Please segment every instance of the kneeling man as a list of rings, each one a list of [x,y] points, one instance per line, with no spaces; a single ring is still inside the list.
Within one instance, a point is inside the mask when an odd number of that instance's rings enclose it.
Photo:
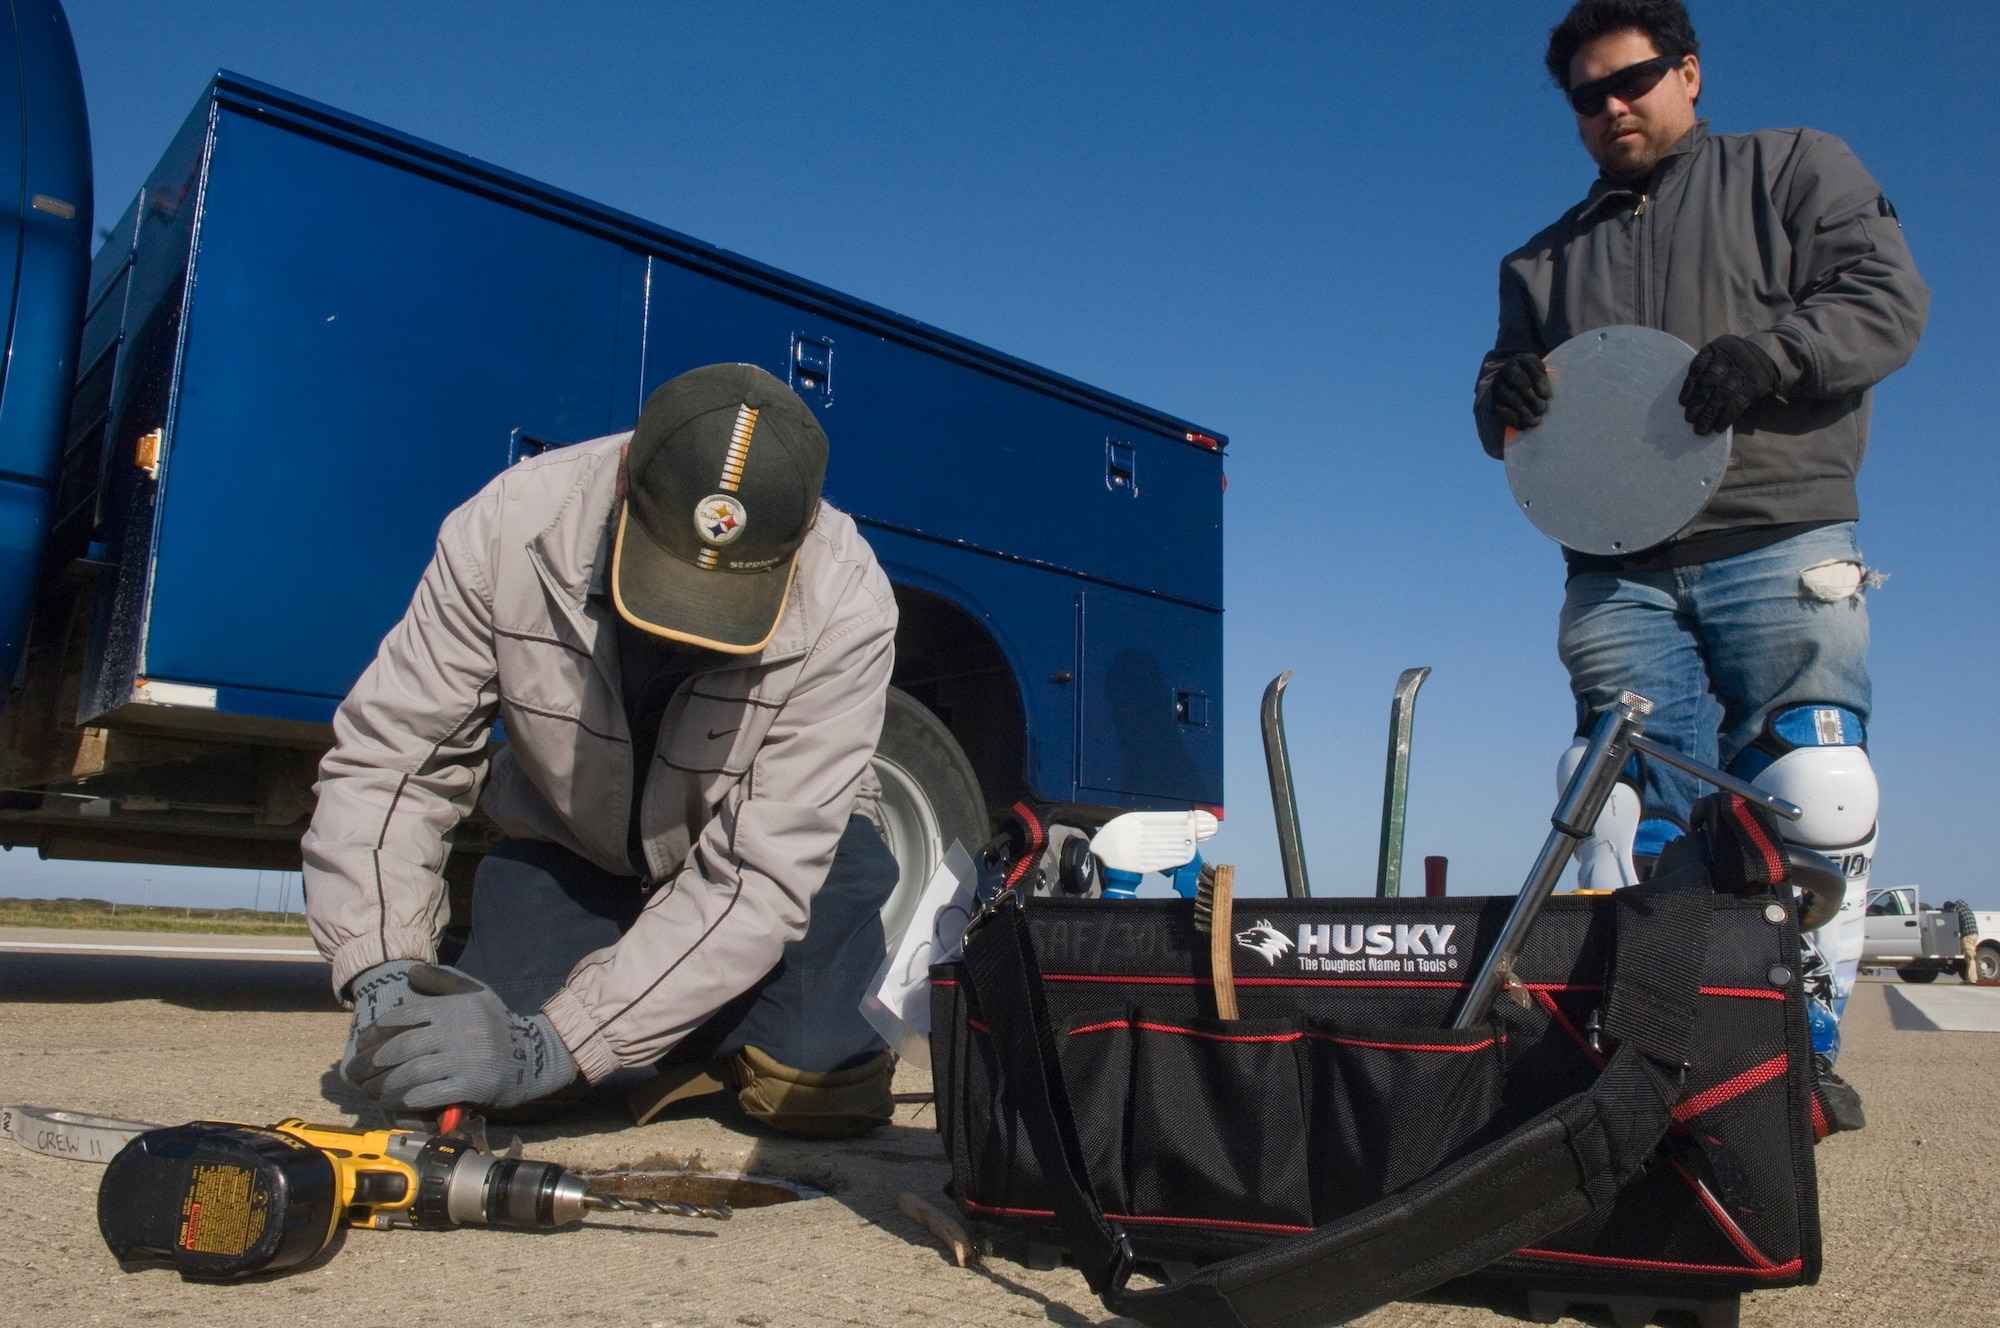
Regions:
[[[446,519],[413,603],[338,711],[303,852],[309,921],[338,991],[355,1009],[341,1074],[384,1105],[423,1112],[457,1104],[503,1109],[572,1096],[620,1068],[734,1059],[746,1108],[775,1125],[818,1131],[864,1128],[888,1116],[888,1055],[856,1007],[884,952],[878,911],[896,882],[896,864],[868,818],[877,791],[869,766],[883,719],[898,614],[888,581],[851,519],[820,500],[828,441],[808,407],[778,379],[749,365],[714,365],[679,376],[650,396],[633,432],[552,451],[507,470]],[[447,910],[442,872],[455,826],[478,803],[505,834],[477,870],[469,941],[454,968],[435,964]]]

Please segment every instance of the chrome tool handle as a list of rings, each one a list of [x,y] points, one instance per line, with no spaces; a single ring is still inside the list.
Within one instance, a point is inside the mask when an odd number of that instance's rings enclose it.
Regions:
[[[1589,836],[1640,734],[1653,703],[1635,693],[1623,692],[1613,707],[1600,715],[1592,731],[1585,753],[1569,780],[1551,817],[1552,828],[1502,929],[1476,973],[1451,1027],[1466,1030],[1485,1022],[1504,985],[1514,982],[1514,966],[1532,925],[1581,840]]]
[[[1378,850],[1377,897],[1399,897],[1404,851],[1404,840],[1413,720],[1417,691],[1433,670],[1425,666],[1401,671],[1393,693],[1385,777],[1381,831]]]
[[[1784,819],[1796,821],[1802,817],[1803,810],[1795,804],[1762,790],[1747,782],[1693,759],[1640,734],[1634,734],[1631,744],[1633,749],[1691,774],[1726,791],[1737,794],[1766,808]]]
[[[1268,684],[1262,698],[1260,718],[1283,873],[1288,897],[1297,899],[1310,897],[1310,893],[1282,714],[1283,693],[1292,673],[1287,670]]]

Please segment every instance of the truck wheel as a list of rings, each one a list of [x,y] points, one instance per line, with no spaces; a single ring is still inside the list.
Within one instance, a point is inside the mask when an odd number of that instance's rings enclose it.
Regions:
[[[974,769],[948,728],[926,707],[900,689],[889,688],[884,724],[872,766],[882,788],[878,826],[899,866],[898,884],[881,911],[886,938],[893,948],[927,884],[955,839],[971,855],[990,837],[984,798]]]
[[[1979,983],[2000,983],[2000,944],[1988,942],[1978,945],[1976,952],[1976,977]]]
[[[1921,984],[1934,982],[1939,975],[1937,969],[1911,966],[1904,966],[1896,970],[1900,979],[1906,982]]]

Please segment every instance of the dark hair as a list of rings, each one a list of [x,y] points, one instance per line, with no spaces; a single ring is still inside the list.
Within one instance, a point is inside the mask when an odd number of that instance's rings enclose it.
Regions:
[[[1563,21],[1551,29],[1545,64],[1557,86],[1567,91],[1570,61],[1582,46],[1596,38],[1621,31],[1636,30],[1646,34],[1660,55],[1682,57],[1699,53],[1699,42],[1682,0],[1577,0]]]

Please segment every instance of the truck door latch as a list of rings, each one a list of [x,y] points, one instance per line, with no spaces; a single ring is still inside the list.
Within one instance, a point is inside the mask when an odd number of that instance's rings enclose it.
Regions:
[[[790,363],[790,386],[810,403],[822,406],[830,405],[832,400],[831,377],[833,346],[831,339],[811,336],[805,333],[793,333]]]
[[[1107,438],[1106,447],[1106,488],[1132,496],[1137,495],[1134,445],[1130,442]]]

